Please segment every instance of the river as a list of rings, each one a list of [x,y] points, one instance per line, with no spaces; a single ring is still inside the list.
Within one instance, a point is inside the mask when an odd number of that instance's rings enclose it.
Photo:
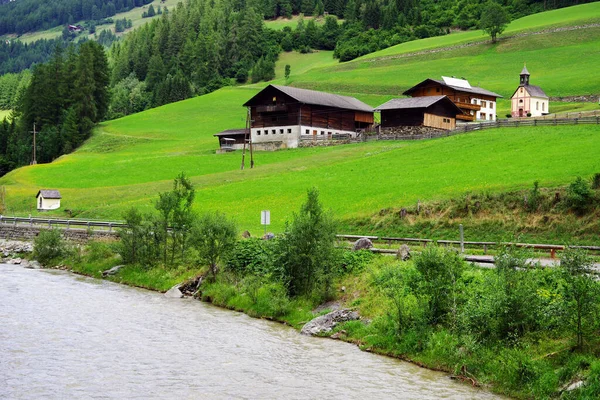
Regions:
[[[420,368],[408,363],[360,351],[356,346],[338,341],[303,336],[289,327],[226,310],[191,299],[169,299],[158,293],[75,275],[63,271],[26,269],[20,266],[0,264],[0,398],[5,399],[362,399],[490,399],[499,397],[450,380],[446,375]]]

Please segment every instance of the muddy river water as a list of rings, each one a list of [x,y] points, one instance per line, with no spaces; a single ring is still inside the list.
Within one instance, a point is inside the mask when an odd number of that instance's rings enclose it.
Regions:
[[[63,271],[33,270],[14,265],[0,264],[0,398],[5,399],[361,399],[492,399],[496,396],[450,380],[446,375],[420,368],[408,363],[360,351],[356,346],[338,341],[303,336],[291,328],[272,322],[250,318],[243,314],[222,309],[190,299],[169,299],[157,293],[75,275]]]

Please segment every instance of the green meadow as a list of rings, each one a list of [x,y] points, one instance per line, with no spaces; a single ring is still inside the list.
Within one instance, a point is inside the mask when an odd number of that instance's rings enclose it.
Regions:
[[[459,197],[468,192],[500,192],[530,188],[535,180],[542,186],[553,187],[569,184],[577,176],[589,177],[600,170],[598,126],[576,126],[497,129],[433,140],[413,142],[382,141],[323,148],[310,148],[254,153],[255,168],[250,170],[250,155],[246,156],[246,170],[240,170],[242,153],[214,154],[219,142],[212,135],[222,130],[245,127],[246,110],[241,105],[266,85],[262,84],[228,87],[209,94],[100,124],[92,138],[73,154],[64,156],[50,164],[23,167],[4,176],[0,182],[7,190],[5,214],[36,215],[34,196],[40,188],[59,189],[63,197],[62,209],[45,215],[65,216],[65,208],[78,218],[121,219],[123,212],[133,206],[150,211],[159,192],[170,190],[173,178],[183,170],[198,188],[195,207],[198,211],[219,209],[234,217],[241,228],[256,234],[262,231],[259,221],[260,210],[271,209],[272,231],[281,231],[303,200],[307,189],[312,186],[319,188],[324,204],[344,221],[371,216],[386,208],[410,206],[419,201],[433,201]],[[362,60],[341,64],[332,59],[331,52],[317,52],[309,54],[283,53],[277,65],[274,83],[286,84],[283,73],[285,64],[291,64],[289,84],[355,96],[373,106],[379,105],[424,78],[445,75],[465,76],[473,83],[510,97],[515,87],[524,60],[532,74],[532,83],[541,85],[550,96],[600,93],[600,73],[596,67],[600,58],[597,48],[600,28],[584,30],[535,35],[522,40],[508,39],[496,45],[483,44],[454,51],[390,60],[374,57],[374,61]],[[551,112],[571,112],[597,110],[597,103],[553,103]],[[586,8],[586,13],[562,10],[566,20],[548,19],[550,25],[575,24],[573,15],[590,14],[590,4],[573,8]],[[501,100],[498,109],[500,114],[509,108],[507,100]],[[412,42],[411,46],[430,46],[430,40]],[[541,19],[531,16],[531,27]]]

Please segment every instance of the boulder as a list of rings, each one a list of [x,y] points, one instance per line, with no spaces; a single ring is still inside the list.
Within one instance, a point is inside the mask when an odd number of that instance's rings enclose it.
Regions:
[[[167,291],[164,295],[169,298],[183,298],[184,296],[180,289],[181,284],[177,284]]]
[[[361,250],[366,249],[370,249],[374,246],[371,240],[365,237],[359,239],[354,243],[353,247],[353,251]]]
[[[404,244],[399,248],[396,258],[402,261],[406,261],[410,259],[411,257],[410,249],[408,245]]]
[[[251,237],[251,235],[249,231],[247,230],[242,233],[242,237],[246,239]]]
[[[270,240],[274,238],[276,236],[272,233],[270,232],[266,234],[261,238],[264,240]]]
[[[301,331],[301,334],[313,336],[329,332],[339,323],[354,320],[358,320],[359,316],[357,312],[347,309],[343,309],[341,310],[337,310],[322,316],[316,318],[304,325]]]
[[[124,268],[124,265],[118,265],[102,272],[102,276],[105,277],[111,275],[115,275],[120,269]]]

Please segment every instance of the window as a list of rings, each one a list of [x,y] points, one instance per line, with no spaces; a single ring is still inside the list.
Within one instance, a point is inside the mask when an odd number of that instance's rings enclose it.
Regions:
[[[482,101],[482,106],[483,108],[487,108],[487,102],[486,101]]]
[[[521,105],[523,103],[523,99],[520,99],[519,102]]]
[[[276,134],[276,129],[273,129],[272,132],[272,134]]]
[[[275,104],[276,104],[277,100],[278,99],[274,96],[272,99],[272,103]]]
[[[283,134],[284,133],[284,129],[280,129],[280,134]]]
[[[256,131],[256,132],[259,137],[261,135],[261,131],[259,130]]]
[[[542,102],[542,111],[545,111],[545,104],[546,103]]]
[[[439,93],[440,92],[440,88],[438,88],[440,87],[436,88],[436,92]]]
[[[489,114],[488,116],[488,120],[490,120],[491,122],[492,118],[492,114]]]
[[[307,135],[310,134],[310,130],[308,129],[307,128],[305,132]]]
[[[269,131],[266,129],[265,128],[264,134],[267,135],[269,134]]]
[[[320,135],[324,135],[324,133],[326,132],[322,131],[321,130]]]
[[[539,102],[536,102],[536,111],[539,110]]]
[[[494,109],[494,103],[492,102],[489,103],[489,108],[492,109]]]
[[[287,131],[288,134],[291,134],[292,132],[291,128],[288,128]]]
[[[333,134],[330,132],[328,132],[328,135],[331,136]]]
[[[486,118],[486,113],[481,113],[480,116],[481,119],[485,120]]]
[[[522,92],[523,94],[524,90],[521,86],[520,91],[521,94]]]

